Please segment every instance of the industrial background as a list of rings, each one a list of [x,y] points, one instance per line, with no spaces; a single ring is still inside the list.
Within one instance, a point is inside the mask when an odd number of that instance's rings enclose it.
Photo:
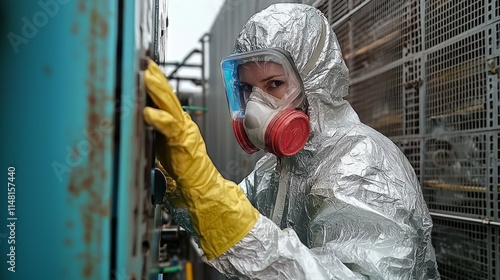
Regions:
[[[500,279],[500,16],[500,0],[462,1],[458,0],[319,0],[301,2],[317,7],[325,14],[338,37],[350,74],[350,89],[347,98],[364,122],[386,135],[401,148],[412,164],[420,180],[424,194],[434,222],[433,241],[442,279],[487,280]],[[260,155],[247,156],[238,146],[231,131],[222,81],[219,75],[218,62],[232,51],[235,38],[241,27],[253,13],[277,1],[226,1],[210,31],[209,95],[206,132],[208,151],[223,174],[238,182],[249,172]]]
[[[433,242],[442,279],[500,279],[500,117],[500,84],[499,80],[500,34],[500,1],[425,0],[331,1],[316,1],[316,6],[327,16],[339,39],[345,60],[350,70],[351,85],[348,99],[363,121],[386,135],[402,149],[416,170],[434,223]]]
[[[143,123],[142,109],[148,101],[143,88],[141,59],[148,55],[158,62],[177,89],[180,82],[195,83],[195,90],[178,93],[185,109],[191,113],[205,137],[209,154],[224,177],[239,182],[250,172],[261,153],[249,156],[240,149],[234,138],[219,70],[219,60],[232,52],[235,38],[243,25],[252,14],[276,2],[300,2],[315,6],[325,14],[338,37],[351,77],[348,99],[363,121],[386,135],[400,147],[415,168],[434,222],[433,241],[442,279],[500,280],[500,0],[322,0],[314,1],[226,0],[211,28],[200,40],[200,44],[181,61],[169,61],[165,54],[168,29],[182,26],[168,26],[168,1],[156,0],[78,1],[49,0],[45,1],[1,1],[0,6],[0,33],[6,35],[0,43],[2,70],[0,119],[4,135],[0,149],[2,160],[1,171],[16,169],[16,274],[3,269],[9,260],[6,228],[0,229],[1,279],[158,279],[158,273],[165,279],[226,279],[202,263],[198,250],[186,234],[161,207],[161,199],[155,193],[161,184],[154,175],[153,131]],[[198,69],[199,75],[187,77],[180,74],[180,68]],[[0,221],[7,221],[5,209],[0,212]],[[2,190],[0,197],[3,206],[7,192]]]

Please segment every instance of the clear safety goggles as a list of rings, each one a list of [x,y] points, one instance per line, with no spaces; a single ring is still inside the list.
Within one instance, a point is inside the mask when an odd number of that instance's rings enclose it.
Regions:
[[[257,98],[267,103],[276,110],[283,110],[290,107],[298,107],[304,104],[304,90],[302,81],[294,63],[289,53],[279,48],[267,48],[248,52],[230,55],[221,61],[221,70],[231,117],[234,119],[244,117],[246,104],[252,97]]]

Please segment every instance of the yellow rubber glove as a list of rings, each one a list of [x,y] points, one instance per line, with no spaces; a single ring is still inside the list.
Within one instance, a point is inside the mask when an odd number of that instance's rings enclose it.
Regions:
[[[257,220],[259,213],[251,204],[239,186],[231,181],[224,179],[215,167],[206,152],[206,147],[197,125],[193,122],[188,114],[182,110],[180,103],[164,75],[154,62],[150,61],[145,72],[145,78],[146,90],[160,110],[149,107],[144,108],[145,121],[162,133],[166,137],[158,137],[157,148],[157,157],[163,166],[176,182],[186,202],[193,226],[199,238],[201,247],[209,260],[219,256],[240,241],[251,229]]]
[[[156,158],[155,163],[156,168],[160,169],[162,172],[166,180],[167,187],[166,188],[166,196],[165,196],[169,203],[175,208],[187,208],[187,205],[183,196],[174,179],[172,178],[161,164],[158,159],[157,160]]]

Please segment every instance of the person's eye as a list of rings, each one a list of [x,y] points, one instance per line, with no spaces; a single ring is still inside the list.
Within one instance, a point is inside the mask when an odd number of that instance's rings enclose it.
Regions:
[[[239,88],[241,89],[239,90],[246,94],[250,94],[252,92],[253,86],[252,86],[248,84],[240,84]]]
[[[268,87],[271,88],[278,88],[284,84],[284,81],[278,80],[271,80],[270,82],[269,80]]]
[[[250,85],[246,84],[242,84],[241,86],[241,90],[245,92],[252,92],[252,88],[254,88]]]
[[[243,84],[243,83],[239,85],[240,92],[243,99],[242,101],[245,103],[248,101],[249,97],[252,92],[253,86],[252,86],[248,84]]]

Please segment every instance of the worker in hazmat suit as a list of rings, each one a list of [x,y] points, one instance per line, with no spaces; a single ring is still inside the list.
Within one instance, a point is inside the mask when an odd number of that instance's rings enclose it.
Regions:
[[[432,222],[422,195],[417,177],[405,156],[389,139],[360,122],[355,112],[344,98],[348,91],[348,72],[335,35],[321,12],[311,6],[299,4],[275,4],[251,17],[237,38],[235,53],[222,60],[221,65],[235,136],[242,148],[249,153],[262,149],[268,152],[257,163],[251,174],[238,185],[222,177],[207,155],[204,142],[196,125],[182,109],[171,88],[158,67],[152,61],[145,72],[146,90],[160,109],[144,108],[145,120],[165,136],[158,139],[157,156],[166,171],[177,183],[169,185],[169,203],[181,224],[186,228],[192,228],[208,262],[222,273],[244,279],[439,279],[431,237]]]

